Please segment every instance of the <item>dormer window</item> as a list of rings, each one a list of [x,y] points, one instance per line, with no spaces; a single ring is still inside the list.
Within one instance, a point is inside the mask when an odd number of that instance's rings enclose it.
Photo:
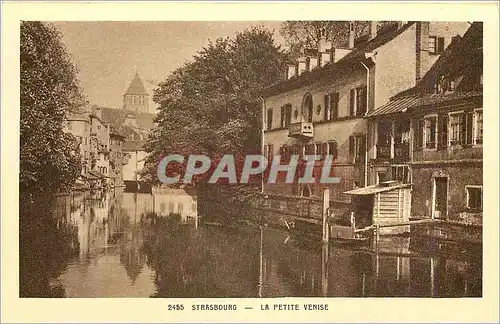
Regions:
[[[439,77],[437,81],[436,92],[439,94],[444,94],[454,92],[457,87],[460,83],[463,77],[464,76],[460,76],[457,78],[453,79],[447,76],[442,76],[440,79]]]
[[[444,37],[433,36],[429,36],[428,45],[428,52],[431,54],[441,54],[444,50]]]

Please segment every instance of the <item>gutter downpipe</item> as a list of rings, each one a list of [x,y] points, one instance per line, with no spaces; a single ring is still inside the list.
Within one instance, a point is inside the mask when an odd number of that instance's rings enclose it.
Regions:
[[[367,187],[368,171],[368,135],[365,141],[365,158],[364,165],[365,163],[364,178],[364,187]],[[369,67],[362,62],[360,62],[365,69],[366,69],[366,73],[367,93],[367,111],[368,113],[368,108],[369,98],[370,90],[369,92],[370,85],[369,83],[370,77]]]
[[[361,62],[360,62],[362,66],[366,69],[366,73],[367,95],[367,109],[365,115],[365,117],[369,110],[370,94],[370,72],[369,68],[365,63]],[[365,159],[364,186],[367,187],[368,173],[368,133],[367,131],[367,136],[365,142]],[[372,62],[374,62],[374,57],[375,59],[376,52],[371,52],[369,53],[365,53],[365,58],[371,58]]]
[[[261,131],[261,155],[264,155],[264,144],[265,128],[264,130],[265,124],[265,101],[263,97],[261,96],[258,97],[258,98],[261,104],[262,117],[261,120],[262,124]],[[260,194],[263,194],[264,190],[264,179],[262,176],[261,181],[261,185]]]

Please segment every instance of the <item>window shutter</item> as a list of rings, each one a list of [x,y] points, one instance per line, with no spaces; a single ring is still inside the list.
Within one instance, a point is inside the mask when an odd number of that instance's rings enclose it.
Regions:
[[[322,157],[326,156],[328,154],[327,149],[328,151],[328,144],[326,143],[322,143],[321,146],[321,153]]]
[[[330,110],[330,97],[329,95],[325,95],[324,98],[324,120],[328,120],[330,119],[328,115]]]
[[[284,125],[285,117],[285,107],[283,106],[282,105],[281,110],[280,119],[281,117],[280,123],[280,127],[284,127],[285,123]]]
[[[355,97],[356,93],[355,89],[351,89],[350,92],[350,116],[354,116],[355,114]]]
[[[330,94],[330,119],[334,119],[338,118],[338,109],[339,97],[339,93],[332,93],[334,94]]]
[[[330,153],[328,154],[332,155],[334,160],[336,160],[338,156],[337,142],[329,142],[329,145]],[[354,140],[354,137],[353,138]]]
[[[447,114],[443,114],[438,116],[438,149],[446,148],[448,145],[448,116]]]
[[[471,112],[467,112],[465,115],[465,120],[464,122],[466,130],[465,137],[465,144],[471,145],[472,143],[473,145],[473,113]]]
[[[437,53],[442,53],[444,50],[444,37],[438,37],[437,40]]]
[[[354,157],[355,147],[355,140],[354,136],[350,136],[349,139],[349,153],[350,157]]]
[[[272,109],[268,109],[267,114],[267,128],[269,131],[272,127]]]

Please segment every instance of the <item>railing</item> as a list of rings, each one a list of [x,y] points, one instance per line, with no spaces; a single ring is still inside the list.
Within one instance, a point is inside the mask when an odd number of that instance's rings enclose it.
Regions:
[[[399,143],[394,145],[394,158],[400,160],[404,161],[408,161],[409,159],[409,150],[410,152],[409,144],[407,143]]]
[[[377,158],[380,159],[390,159],[391,157],[391,149],[390,145],[385,145],[377,144]]]
[[[313,124],[309,122],[301,122],[297,123],[294,123],[290,125],[289,132],[289,137],[301,137],[312,138],[313,136]]]

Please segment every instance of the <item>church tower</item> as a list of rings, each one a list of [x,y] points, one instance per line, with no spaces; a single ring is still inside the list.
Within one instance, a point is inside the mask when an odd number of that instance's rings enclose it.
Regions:
[[[149,113],[149,95],[146,91],[144,86],[137,72],[129,87],[123,97],[123,109],[131,111],[138,113]]]

